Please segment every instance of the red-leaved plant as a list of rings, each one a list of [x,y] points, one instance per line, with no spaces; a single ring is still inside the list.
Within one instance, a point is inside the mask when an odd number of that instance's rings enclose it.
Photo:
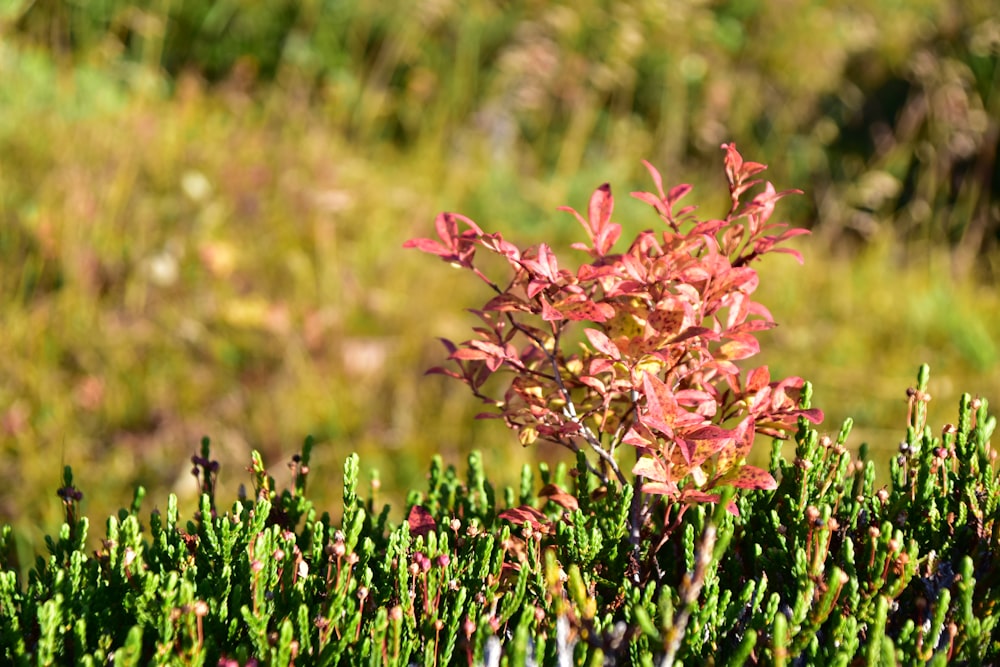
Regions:
[[[590,200],[586,218],[568,207],[587,233],[587,242],[572,245],[590,258],[572,271],[563,267],[550,247],[543,243],[523,250],[463,216],[445,212],[435,219],[439,241],[420,237],[405,243],[472,272],[492,288],[496,295],[474,313],[483,321],[474,338],[458,345],[443,339],[454,367],[428,370],[457,378],[499,412],[481,416],[501,417],[525,446],[542,437],[576,451],[582,447],[594,451],[599,459],[591,468],[607,482],[610,470],[622,484],[630,482],[620,467],[619,447],[629,445],[637,451],[632,473],[641,480],[641,491],[681,505],[717,501],[720,486],[773,490],[777,483],[767,471],[744,463],[757,433],[784,438],[801,416],[815,423],[823,420],[820,410],[799,408],[797,397],[804,380],[794,377],[773,381],[766,365],[742,373],[736,363],[760,352],[756,334],[775,325],[768,309],[750,299],[759,282],[751,262],[768,252],[785,252],[803,261],[799,252],[777,245],[808,231],[769,221],[777,201],[796,190],[777,192],[769,182],[747,202],[747,191],[762,182],[753,178],[767,166],[744,160],[733,144],[723,144],[732,207],[723,219],[697,220],[693,206],[678,207],[692,186],[682,184],[664,192],[660,173],[645,161],[657,191],[631,194],[654,208],[667,229],[641,231],[624,253],[611,252],[623,229],[612,221],[613,199],[608,183],[597,188]],[[512,271],[506,282],[492,281],[474,264],[478,248],[502,256]],[[513,376],[501,398],[485,394],[488,377],[503,370]]]

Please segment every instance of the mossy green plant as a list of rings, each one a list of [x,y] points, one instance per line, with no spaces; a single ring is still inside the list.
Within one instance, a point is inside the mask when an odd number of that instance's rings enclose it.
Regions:
[[[873,462],[853,457],[844,446],[850,423],[834,438],[822,435],[802,419],[788,460],[776,441],[770,471],[780,481],[777,490],[727,490],[717,506],[697,505],[682,516],[676,538],[657,551],[648,546],[636,562],[627,527],[632,486],[599,479],[582,460],[576,468],[525,468],[520,491],[493,489],[478,457],[470,457],[466,476],[434,459],[425,490],[411,492],[404,522],[395,525],[359,491],[359,460],[349,457],[344,472],[344,512],[336,521],[308,500],[311,443],[292,462],[297,472],[291,487],[280,491],[256,455],[250,467],[255,495],[227,504],[205,492],[197,515],[183,522],[172,497],[164,511],[141,518],[142,490],[129,508],[108,519],[100,551],[87,552],[88,518],[78,513],[80,494],[68,469],[60,493],[67,521],[24,581],[5,557],[0,564],[0,645],[7,664],[220,664],[229,665],[440,664],[599,664],[610,659],[625,665],[720,664],[990,664],[1000,658],[1000,640],[994,608],[1000,592],[996,553],[998,492],[991,439],[997,422],[984,401],[964,396],[956,422],[936,432],[921,420],[928,379],[925,366],[909,393],[913,406],[888,487],[875,488]],[[508,509],[529,505],[551,522],[512,521]],[[653,576],[640,584],[633,575],[646,564]],[[197,457],[212,466],[208,440]],[[6,555],[12,532],[5,526],[1,545]],[[725,511],[728,499],[738,505],[738,515]],[[565,496],[553,496],[551,486],[567,490]],[[810,405],[808,384],[801,405]]]

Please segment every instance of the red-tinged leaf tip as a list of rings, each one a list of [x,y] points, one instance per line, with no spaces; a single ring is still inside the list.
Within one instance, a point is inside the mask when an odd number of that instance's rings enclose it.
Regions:
[[[537,495],[557,504],[569,511],[575,511],[579,507],[577,498],[563,490],[559,486],[550,483],[546,485],[539,491]]]
[[[681,184],[672,188],[668,194],[667,198],[671,206],[675,205],[678,201],[686,195],[692,190],[692,186],[689,184]]]
[[[414,536],[425,536],[436,529],[436,523],[430,512],[425,508],[416,504],[410,511],[407,520],[409,527],[410,534]]]
[[[664,198],[664,193],[661,173],[649,162],[642,159],[642,163],[650,174],[657,188],[657,191],[661,199]]]
[[[453,252],[438,242],[427,238],[416,238],[404,241],[403,248],[408,249],[416,249],[439,256],[448,256]]]
[[[595,190],[590,199],[588,210],[591,226],[595,231],[607,224],[610,219],[613,209],[613,197],[611,193],[611,188],[609,183],[604,183]]]

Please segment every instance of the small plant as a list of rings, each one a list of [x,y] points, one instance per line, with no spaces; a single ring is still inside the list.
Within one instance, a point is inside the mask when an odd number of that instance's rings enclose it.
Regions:
[[[785,252],[803,261],[798,252],[778,245],[807,231],[770,221],[776,202],[795,190],[777,192],[770,182],[751,199],[747,193],[762,182],[754,177],[767,167],[744,160],[733,144],[723,144],[731,207],[723,219],[700,220],[694,216],[695,207],[679,205],[692,186],[682,184],[665,192],[660,173],[646,162],[657,191],[631,194],[652,206],[667,229],[641,231],[623,253],[612,252],[623,228],[612,220],[614,202],[609,184],[601,185],[591,196],[586,218],[568,207],[586,232],[587,242],[572,245],[590,258],[571,271],[544,242],[523,250],[460,214],[442,213],[435,222],[440,241],[420,237],[405,243],[474,273],[496,293],[482,308],[471,311],[482,320],[475,337],[458,345],[443,339],[454,366],[429,370],[457,378],[498,412],[481,416],[502,418],[525,446],[542,437],[573,450],[594,452],[590,467],[606,484],[612,476],[627,484],[619,453],[623,444],[635,448],[636,460],[631,470],[644,492],[684,508],[693,503],[718,501],[721,488],[774,489],[772,474],[744,462],[758,432],[783,439],[801,416],[817,424],[823,413],[797,406],[802,378],[772,379],[766,365],[743,373],[737,363],[760,352],[756,334],[775,325],[768,309],[751,299],[759,278],[751,263],[769,252]],[[503,280],[490,279],[475,262],[479,249],[501,256],[512,272]],[[513,376],[499,397],[487,389],[487,379],[503,371]],[[637,512],[634,530],[646,519]]]

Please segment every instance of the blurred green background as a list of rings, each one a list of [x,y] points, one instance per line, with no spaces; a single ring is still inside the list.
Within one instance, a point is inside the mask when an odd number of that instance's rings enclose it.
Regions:
[[[560,457],[560,452],[524,449],[496,422],[471,419],[481,409],[459,384],[421,375],[444,356],[435,337],[464,338],[472,320],[463,312],[488,296],[471,278],[400,246],[408,237],[429,235],[438,210],[456,210],[522,244],[546,240],[561,248],[577,238],[576,223],[556,206],[584,207],[593,187],[611,181],[627,236],[658,221],[627,192],[651,187],[640,159],[653,161],[669,184],[692,182],[703,216],[724,214],[726,196],[719,143],[734,140],[747,158],[768,163],[777,188],[802,188],[806,195],[784,200],[778,215],[815,232],[799,244],[807,264],[776,255],[763,261],[760,298],[781,324],[761,341],[773,373],[811,379],[831,432],[846,415],[857,420],[852,445],[866,441],[887,457],[903,433],[905,394],[921,362],[931,363],[934,428],[953,418],[958,395],[965,390],[1000,402],[1000,173],[996,162],[1000,125],[1000,22],[994,0],[803,0],[761,1],[315,0],[6,0],[0,3],[0,488],[0,520],[16,525],[25,554],[59,523],[61,466],[73,465],[87,514],[97,519],[128,503],[136,483],[149,488],[148,510],[176,491],[189,512],[197,490],[188,459],[208,434],[223,465],[220,485],[227,498],[245,481],[250,448],[260,449],[280,483],[287,480],[286,462],[310,433],[317,438],[311,488],[322,508],[338,503],[342,460],[352,451],[381,472],[383,498],[398,499],[421,480],[434,452],[457,464],[471,448],[483,449],[491,474],[511,482],[529,456]]]

